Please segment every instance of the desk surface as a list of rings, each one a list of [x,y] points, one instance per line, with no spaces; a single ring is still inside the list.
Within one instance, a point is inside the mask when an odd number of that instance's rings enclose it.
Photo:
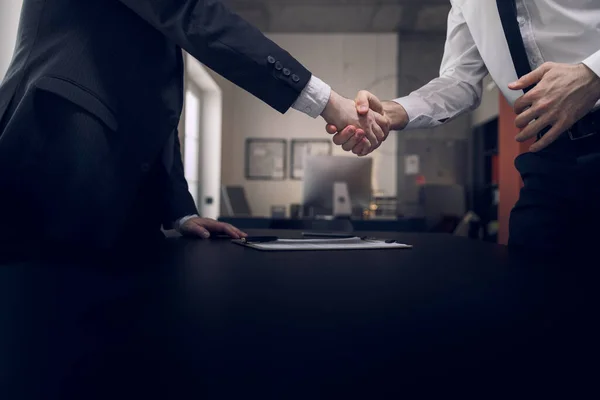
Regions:
[[[488,390],[513,389],[528,384],[539,395],[540,391],[553,391],[569,377],[597,377],[586,361],[597,365],[595,316],[587,319],[597,286],[584,269],[562,264],[534,263],[497,246],[443,234],[381,234],[415,245],[412,250],[299,253],[264,253],[232,244],[225,240],[202,241],[174,238],[140,256],[131,256],[112,261],[25,263],[0,266],[0,399],[182,398],[380,398],[384,394],[474,388],[485,384]],[[288,231],[279,235],[298,235]]]

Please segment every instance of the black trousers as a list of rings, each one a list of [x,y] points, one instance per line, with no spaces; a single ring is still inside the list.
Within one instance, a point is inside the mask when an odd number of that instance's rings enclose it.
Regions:
[[[542,250],[546,253],[578,253],[592,251],[600,238],[600,133],[590,137],[572,141],[566,133],[559,139],[547,148],[537,153],[525,153],[515,159],[515,165],[521,175],[524,185],[521,190],[519,199],[510,216],[509,246],[516,248]]]

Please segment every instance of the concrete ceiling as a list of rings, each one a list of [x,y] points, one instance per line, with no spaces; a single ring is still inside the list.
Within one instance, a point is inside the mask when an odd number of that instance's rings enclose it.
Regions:
[[[445,33],[448,13],[450,9],[450,0],[222,0],[236,12],[265,32],[326,33],[402,32],[411,33]]]

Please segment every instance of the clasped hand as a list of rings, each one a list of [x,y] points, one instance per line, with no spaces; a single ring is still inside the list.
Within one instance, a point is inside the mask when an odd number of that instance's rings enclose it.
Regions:
[[[362,102],[356,102],[343,97],[332,91],[329,102],[322,114],[328,124],[326,128],[327,132],[334,135],[333,142],[341,147],[346,151],[362,156],[367,155],[378,148],[388,137],[391,126],[390,119],[384,115],[383,108],[378,99],[373,96],[366,96],[366,92],[361,92],[357,99],[362,98]],[[338,127],[344,130],[339,132]]]

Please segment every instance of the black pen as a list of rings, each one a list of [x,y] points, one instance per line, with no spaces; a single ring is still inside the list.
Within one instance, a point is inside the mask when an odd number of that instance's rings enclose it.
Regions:
[[[398,243],[396,240],[392,239],[377,239],[379,238],[364,236],[366,237],[361,237],[361,240],[368,241],[370,241],[383,242],[387,244],[391,244]]]
[[[279,238],[276,236],[249,236],[251,237],[246,237],[241,239],[242,244],[243,243],[261,243],[277,241]]]

